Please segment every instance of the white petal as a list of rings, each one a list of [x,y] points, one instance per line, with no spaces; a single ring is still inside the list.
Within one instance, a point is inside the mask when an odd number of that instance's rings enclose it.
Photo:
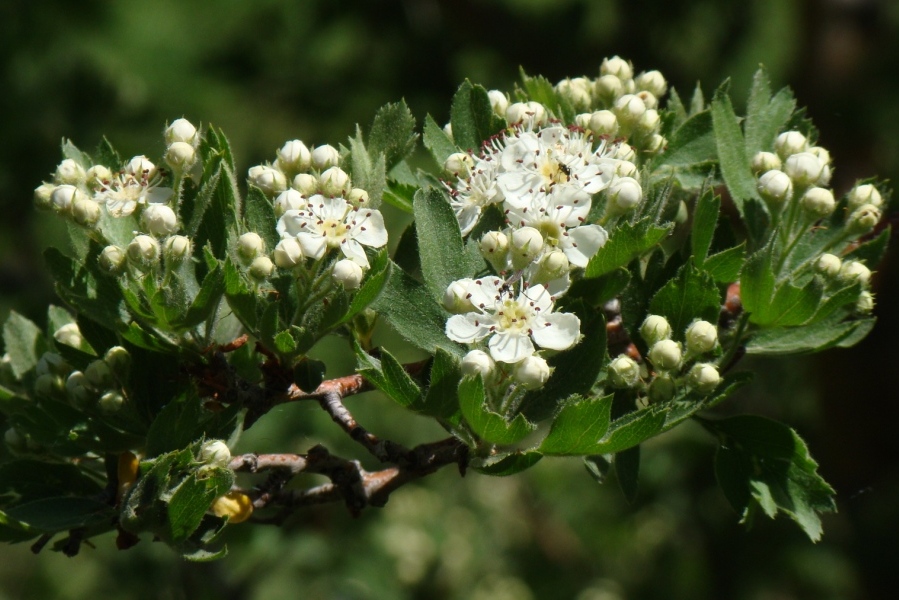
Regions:
[[[477,223],[482,209],[478,206],[473,204],[467,204],[455,213],[459,222],[461,233],[464,236],[471,232]]]
[[[130,215],[135,211],[137,204],[134,200],[107,200],[106,205],[109,214],[116,218],[126,217]]]
[[[342,253],[348,258],[365,269],[369,268],[369,262],[362,246],[354,240],[346,238],[340,246]]]
[[[608,233],[600,225],[588,225],[569,229],[567,235],[559,245],[573,266],[585,268],[589,261],[608,240]]]
[[[490,353],[494,360],[509,363],[516,363],[534,354],[535,349],[530,339],[525,335],[519,333],[503,332],[497,332],[490,340],[489,345]]]
[[[315,260],[319,259],[324,255],[326,248],[326,242],[325,237],[320,234],[311,232],[300,232],[296,237],[303,251],[304,256],[311,258]]]
[[[173,189],[165,187],[154,187],[148,189],[146,195],[146,202],[150,204],[158,204],[167,203],[174,193]]]
[[[287,237],[293,237],[302,232],[307,231],[302,226],[306,219],[300,210],[287,210],[279,220],[276,226],[276,230],[282,238]]]
[[[521,292],[517,301],[526,306],[530,306],[533,311],[538,314],[537,318],[539,321],[541,315],[551,312],[553,305],[553,298],[543,285],[538,284],[529,287]]]
[[[360,209],[351,219],[358,224],[352,231],[352,238],[361,244],[377,248],[386,245],[388,238],[388,234],[384,222],[382,214],[376,210]]]
[[[470,296],[468,299],[474,306],[486,310],[493,310],[498,302],[499,290],[504,283],[502,279],[494,276],[490,276],[477,279],[462,281],[467,281],[466,288]]]
[[[566,350],[578,341],[580,321],[576,315],[569,313],[554,313],[541,316],[535,319],[532,325],[532,337],[539,346],[554,350]]]
[[[485,320],[484,315],[480,315],[476,313],[469,313],[462,315],[455,315],[449,318],[446,325],[446,334],[451,340],[462,343],[472,343],[482,340],[490,334],[490,330],[491,320]]]
[[[351,205],[348,204],[345,199],[339,197],[329,198],[322,197],[322,201],[318,205],[316,214],[323,220],[334,219],[342,222],[351,209]],[[312,204],[310,199],[310,206]]]

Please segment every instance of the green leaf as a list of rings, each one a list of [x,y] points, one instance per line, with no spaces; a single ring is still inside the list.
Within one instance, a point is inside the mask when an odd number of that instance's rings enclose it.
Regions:
[[[593,479],[599,484],[603,484],[612,468],[612,464],[609,457],[612,455],[591,455],[584,458],[584,466]]]
[[[46,341],[39,327],[25,317],[14,311],[11,311],[3,327],[3,338],[5,351],[9,357],[10,363],[14,376],[19,379],[35,368],[41,356],[47,349]]]
[[[721,204],[721,200],[711,189],[707,189],[696,201],[691,238],[691,249],[697,266],[703,267],[713,239]]]
[[[358,371],[377,388],[405,408],[416,411],[422,411],[422,394],[418,385],[409,375],[398,361],[385,349],[381,348],[381,361],[367,354],[362,348],[355,344],[355,349],[359,364]]]
[[[597,443],[607,433],[610,423],[613,395],[608,395],[600,398],[576,399],[563,407],[554,420],[549,433],[539,448],[540,453],[550,455],[581,455],[590,453]]]
[[[395,182],[390,182],[384,192],[383,197],[384,202],[407,213],[411,214],[413,210],[412,200],[419,187],[418,185],[403,184]]]
[[[463,149],[477,153],[480,149],[483,142],[499,130],[495,125],[494,115],[486,89],[479,85],[473,85],[467,79],[459,88],[453,98],[451,109],[451,121],[453,138],[457,146]]]
[[[715,281],[719,283],[731,283],[737,280],[745,262],[745,242],[738,246],[726,249],[710,256],[706,259],[703,265],[703,269],[710,274]]]
[[[665,421],[666,413],[663,407],[655,406],[628,413],[612,423],[607,433],[588,453],[593,454],[608,454],[617,453],[637,445],[661,432]]]
[[[818,541],[822,533],[819,513],[836,511],[834,491],[817,473],[817,463],[810,457],[807,446],[795,431],[783,424],[759,416],[744,415],[720,420],[700,420],[702,424],[719,438],[720,444],[716,457],[716,474],[727,499],[746,522],[758,507],[766,514],[773,519],[778,512],[783,512],[799,525],[812,541]]]
[[[528,422],[523,415],[519,414],[510,422],[500,415],[490,410],[486,405],[486,400],[483,382],[480,375],[463,378],[459,386],[459,402],[463,416],[476,435],[489,443],[506,445],[518,443],[534,430],[535,426]]]
[[[691,97],[690,110],[690,116],[695,115],[705,110],[706,108],[705,100],[703,92],[701,88],[701,85],[698,81],[693,94]]]
[[[876,267],[881,261],[885,255],[889,241],[891,237],[891,227],[887,226],[884,230],[873,239],[865,242],[844,256],[843,260],[849,259],[862,261],[868,265]]]
[[[347,323],[364,310],[373,302],[381,292],[387,282],[389,274],[389,259],[386,249],[379,249],[370,263],[370,268],[358,291],[353,296],[348,309],[338,324]]]
[[[663,227],[654,224],[650,218],[645,218],[635,223],[625,222],[616,227],[607,243],[593,257],[587,265],[584,276],[589,278],[598,277],[628,264],[635,258],[648,251],[662,241],[672,228],[671,224]]]
[[[717,286],[709,274],[694,267],[691,262],[687,262],[679,270],[677,276],[662,287],[651,300],[649,310],[651,314],[661,315],[667,318],[674,332],[683,332],[694,319],[701,319],[716,323],[720,311],[721,301]]]
[[[757,181],[752,172],[742,132],[729,97],[723,88],[719,88],[712,101],[711,110],[721,172],[735,204],[743,215],[743,203],[749,199],[760,199],[757,189]]]
[[[422,274],[434,300],[440,301],[451,282],[474,275],[474,271],[467,260],[463,260],[467,256],[457,220],[453,210],[443,193],[435,188],[421,189],[415,194],[414,205],[414,212]]]
[[[185,540],[198,528],[204,516],[216,498],[223,495],[229,491],[234,481],[234,474],[230,469],[212,467],[189,475],[177,488],[172,495],[167,507],[170,540],[175,543]]]
[[[377,112],[374,118],[369,135],[368,151],[371,156],[383,155],[385,159],[385,164],[388,171],[405,158],[414,150],[418,135],[415,131],[416,125],[415,119],[404,100],[394,103],[389,103],[381,107]]]
[[[770,309],[764,313],[764,318],[760,317],[750,321],[764,327],[783,327],[799,325],[809,320],[815,313],[820,303],[823,292],[823,285],[817,277],[809,281],[804,287],[800,288],[787,281],[783,282],[777,290],[770,305]]]
[[[426,115],[423,133],[423,141],[425,146],[430,152],[438,166],[442,169],[446,160],[450,155],[459,151],[454,142],[434,120],[430,115]]]
[[[258,320],[256,309],[257,300],[256,295],[246,284],[240,272],[230,260],[226,259],[224,267],[225,294],[229,305],[236,316],[250,332],[255,332]]]
[[[453,424],[458,424],[459,420],[458,391],[458,386],[462,376],[458,360],[441,348],[437,348],[433,363],[430,370],[429,385],[424,403],[423,411],[427,414],[446,419]]]
[[[351,151],[349,165],[354,186],[359,187],[369,192],[370,208],[377,208],[382,200],[383,192],[387,185],[387,176],[386,155],[377,153],[373,156],[365,146],[361,129],[357,126],[356,138],[349,138],[349,142]]]
[[[273,342],[274,341],[275,350],[282,355],[290,355],[296,351],[297,347],[297,342],[290,330],[283,330],[275,335]]]
[[[224,272],[221,266],[217,265],[215,269],[209,272],[205,277],[198,293],[191,303],[186,313],[172,321],[172,326],[177,329],[190,329],[205,321],[218,309],[222,296],[226,290]]]
[[[766,72],[760,68],[755,74],[747,105],[747,115],[744,127],[747,155],[752,156],[762,150],[770,149],[776,136],[786,124],[795,109],[795,100],[788,88],[781,89],[772,99],[769,79]]]
[[[522,404],[522,409],[529,419],[541,421],[552,415],[560,400],[575,395],[587,396],[599,376],[606,361],[606,328],[605,319],[601,312],[590,321],[582,324],[583,337],[579,343],[569,350],[561,352],[549,358],[548,362],[553,369],[551,377],[543,387],[528,394]]]
[[[212,412],[203,408],[201,400],[193,394],[183,394],[166,404],[153,421],[147,435],[146,456],[151,458],[165,453],[182,449],[201,438],[228,439],[239,425],[241,418],[240,411],[242,407],[235,404],[220,412]]]
[[[638,445],[615,454],[614,461],[614,466],[617,480],[620,488],[628,503],[633,503],[637,497],[639,478],[640,454],[640,446]]]
[[[395,264],[391,262],[387,281],[380,295],[371,305],[372,309],[381,314],[403,338],[432,355],[438,348],[442,348],[448,352],[461,358],[465,353],[462,347],[448,339],[445,334],[446,314],[442,307],[435,302],[426,288],[407,274]]]
[[[664,167],[670,167],[676,171],[696,165],[707,165],[706,172],[711,171],[711,163],[717,159],[717,146],[713,128],[711,112],[703,111],[688,118],[673,134],[664,152],[658,155],[651,164],[653,173]]]
[[[38,499],[6,510],[7,516],[41,531],[49,533],[97,525],[106,522],[112,522],[115,516],[115,509],[108,504],[93,498],[63,496]]]
[[[840,322],[832,318],[815,324],[805,326],[768,329],[757,332],[746,344],[746,352],[750,354],[778,355],[797,354],[816,352],[848,342],[855,343],[859,334],[864,337],[873,325],[874,319]]]
[[[486,475],[497,476],[508,476],[516,474],[533,467],[542,457],[541,453],[531,450],[526,452],[517,451],[510,453],[484,459],[482,462],[473,464],[472,468],[481,473]]]
[[[245,204],[245,218],[246,230],[257,233],[264,240],[267,251],[271,252],[280,241],[280,237],[276,229],[277,220],[271,200],[256,186],[250,184]]]
[[[7,505],[11,503],[19,504],[43,498],[65,494],[89,497],[102,491],[100,484],[73,464],[63,463],[51,463],[33,459],[15,459],[0,465],[0,504]]]
[[[750,313],[750,321],[755,323],[758,318],[764,321],[769,313],[775,289],[775,278],[773,264],[774,256],[773,245],[769,243],[766,247],[749,257],[742,268],[740,275],[740,294],[744,310]]]

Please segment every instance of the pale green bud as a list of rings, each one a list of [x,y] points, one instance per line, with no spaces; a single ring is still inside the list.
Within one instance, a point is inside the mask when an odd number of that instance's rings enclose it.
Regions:
[[[644,153],[654,154],[663,150],[667,144],[667,139],[663,136],[659,134],[653,134],[644,142]]]
[[[538,230],[532,227],[523,227],[512,232],[510,243],[510,250],[512,265],[514,269],[519,270],[525,268],[539,256],[543,249],[544,241]]]
[[[124,403],[124,397],[119,391],[108,391],[100,396],[97,406],[102,413],[109,415],[118,412],[122,407]]]
[[[790,177],[782,171],[776,169],[772,169],[763,173],[759,179],[758,188],[760,194],[769,204],[772,208],[782,206],[785,201],[792,197],[793,189],[793,183]]]
[[[128,259],[138,267],[144,269],[151,266],[158,260],[160,253],[159,245],[155,238],[147,235],[137,235],[129,245],[127,249],[127,253]]]
[[[600,75],[613,75],[622,80],[633,79],[633,69],[629,61],[623,59],[616,55],[610,58],[605,58],[600,65]]]
[[[126,254],[124,250],[118,246],[110,245],[103,249],[98,259],[101,267],[106,271],[114,275],[120,273],[125,266],[126,258]]]
[[[646,104],[641,98],[633,94],[625,94],[616,100],[614,106],[613,110],[621,123],[632,125],[638,121],[643,116],[647,110]]]
[[[606,212],[611,216],[615,216],[625,214],[633,210],[639,205],[642,200],[642,188],[636,180],[630,177],[619,177],[614,180],[608,189],[608,202],[606,208]]]
[[[546,253],[539,259],[536,270],[531,279],[531,283],[536,284],[545,284],[549,282],[563,277],[570,272],[570,263],[568,257],[560,250],[556,249]]]
[[[144,209],[141,217],[141,221],[146,230],[156,237],[164,237],[176,233],[179,229],[177,216],[172,208],[164,204],[151,204]]]
[[[576,110],[584,110],[588,109],[591,103],[592,95],[591,91],[592,83],[585,78],[566,78],[555,85],[555,91],[561,96],[569,100]]]
[[[598,77],[594,85],[594,94],[597,99],[607,103],[612,103],[625,92],[625,88],[621,79],[614,75],[609,74]]]
[[[779,156],[773,152],[760,151],[753,156],[751,163],[753,172],[760,175],[772,170],[780,170],[782,166],[782,162]]]
[[[199,457],[200,461],[209,465],[223,468],[227,468],[231,460],[231,454],[230,450],[225,442],[221,440],[211,440],[204,443],[201,447]]]
[[[293,180],[292,187],[296,190],[303,196],[307,198],[319,193],[319,179],[314,175],[307,173],[299,173]]]
[[[617,162],[615,169],[615,173],[618,177],[625,178],[631,178],[639,182],[639,171],[636,165],[632,162],[623,160]]]
[[[295,238],[284,238],[276,246],[273,252],[274,263],[279,267],[286,269],[291,269],[300,265],[303,263],[304,257],[301,246]]]
[[[309,169],[312,163],[311,153],[306,145],[301,140],[292,140],[285,143],[277,153],[276,165],[285,173],[297,173],[305,171]]]
[[[619,128],[618,119],[613,111],[607,110],[601,110],[593,113],[590,116],[588,127],[596,136],[606,136],[612,138],[618,133]]]
[[[546,360],[536,355],[532,355],[527,357],[515,364],[512,376],[514,380],[526,389],[533,390],[541,387],[546,383],[550,376],[551,370]]]
[[[609,377],[612,385],[618,388],[632,388],[637,386],[640,381],[640,370],[639,366],[634,360],[627,356],[622,354],[610,362],[608,370]]]
[[[272,197],[284,191],[287,187],[287,183],[285,175],[279,170],[269,166],[260,165],[249,168],[248,175],[249,183],[257,187],[268,196]]]
[[[338,165],[340,158],[339,151],[331,145],[326,144],[315,148],[311,153],[311,163],[313,167],[319,170],[324,170]]]
[[[237,251],[240,258],[248,262],[265,253],[265,241],[255,232],[248,232],[241,235],[237,241]]]
[[[167,145],[171,145],[178,142],[193,145],[197,142],[197,128],[190,122],[182,117],[173,121],[166,129],[164,133],[164,137]]]
[[[714,391],[722,380],[717,369],[714,365],[706,363],[698,363],[691,368],[687,378],[688,384],[700,394],[707,395]]]
[[[676,391],[676,385],[674,379],[666,373],[661,373],[652,380],[649,387],[649,397],[652,402],[657,403],[667,402],[672,399]]]
[[[491,107],[495,115],[501,118],[504,118],[510,102],[508,97],[504,92],[497,90],[490,90],[488,93],[488,97],[490,101]]]
[[[635,127],[636,131],[644,136],[658,132],[660,125],[660,117],[658,111],[650,107],[638,120]]]
[[[270,277],[274,269],[274,265],[271,259],[267,256],[258,256],[251,262],[248,272],[250,277],[257,281],[262,281]]]
[[[66,184],[57,186],[53,191],[50,197],[50,202],[53,209],[60,213],[70,213],[71,209],[75,202],[87,199],[86,195],[79,189],[74,186]]]
[[[47,373],[36,377],[34,384],[34,391],[36,395],[40,397],[53,399],[57,397],[63,388],[61,377]]]
[[[624,142],[620,142],[610,146],[608,157],[631,162],[634,162],[636,158],[636,152],[632,146]]]
[[[816,156],[820,160],[822,164],[827,165],[831,164],[831,157],[829,151],[823,147],[819,146],[815,146],[807,148],[807,152],[808,152]]]
[[[55,204],[52,200],[52,196],[57,187],[56,184],[44,183],[34,189],[34,200],[36,208],[40,210],[49,210],[55,208]]]
[[[801,206],[812,218],[817,219],[829,216],[834,210],[837,205],[832,192],[826,188],[816,187],[810,187],[803,195],[800,201]]]
[[[817,183],[824,173],[824,166],[821,162],[815,155],[807,152],[802,152],[791,155],[786,158],[784,169],[795,185],[801,188],[808,187]]]
[[[332,271],[332,277],[334,281],[340,285],[346,290],[351,291],[359,288],[364,276],[364,272],[360,265],[349,259],[342,259],[334,264]]]
[[[179,172],[189,169],[196,161],[196,151],[190,143],[184,142],[173,142],[167,149],[164,156],[165,161],[174,171]]]
[[[345,171],[338,167],[334,166],[329,168],[322,172],[319,179],[321,192],[323,195],[333,197],[342,197],[352,188],[349,175]]]
[[[479,246],[482,255],[494,268],[498,272],[505,270],[510,246],[508,237],[504,233],[497,231],[489,231],[483,235],[480,241]]]
[[[686,342],[686,346],[688,353],[695,355],[708,353],[716,347],[718,335],[717,327],[708,321],[700,320],[694,322],[687,328],[685,336]]]
[[[83,342],[83,338],[77,323],[67,323],[55,331],[53,335],[55,340],[59,343],[76,348],[80,348]]]
[[[348,203],[357,208],[367,206],[370,201],[369,193],[365,190],[360,188],[352,188],[346,198]]]
[[[166,260],[174,263],[178,263],[190,257],[192,252],[192,243],[190,238],[180,235],[173,235],[166,239],[164,247],[164,252]]]
[[[642,100],[647,109],[648,110],[655,109],[658,105],[658,100],[655,95],[650,92],[646,91],[639,91],[634,94]]]
[[[496,363],[488,353],[480,350],[473,350],[466,354],[461,361],[461,371],[464,376],[472,376],[480,374],[484,382],[490,382],[496,373]]]
[[[851,211],[863,205],[868,204],[872,205],[879,209],[883,203],[882,196],[876,187],[872,184],[863,184],[855,187],[850,191],[847,197],[847,205]]]
[[[535,102],[530,102],[524,103],[518,102],[510,105],[506,111],[506,120],[509,125],[525,124],[526,125],[539,125],[545,122],[547,117],[546,109],[542,104]]]
[[[131,362],[131,356],[126,348],[119,346],[114,346],[107,350],[103,359],[109,367],[112,373],[121,380],[125,378],[130,368]]]
[[[95,397],[93,392],[87,387],[89,385],[85,376],[81,371],[74,371],[67,378],[65,384],[65,390],[71,404],[77,408],[83,409],[89,407],[93,402]]]
[[[23,436],[14,428],[10,427],[4,432],[4,442],[9,449],[15,452],[23,452],[27,450],[27,438]]]
[[[664,96],[667,91],[667,83],[663,75],[657,70],[652,70],[639,74],[635,79],[635,85],[637,90],[650,92],[657,98]]]
[[[649,359],[657,369],[666,371],[676,369],[680,365],[682,358],[682,351],[679,343],[669,339],[661,340],[652,345],[648,354]]]
[[[665,317],[658,315],[649,315],[642,324],[639,331],[641,336],[648,346],[652,346],[658,342],[670,338],[672,331],[670,324]]]
[[[84,371],[85,381],[87,386],[96,391],[106,390],[112,387],[116,381],[115,377],[109,365],[103,360],[93,360]]]
[[[781,134],[775,139],[775,150],[780,157],[785,160],[792,155],[805,152],[807,148],[807,139],[803,134],[797,131],[789,131]]]
[[[76,161],[72,159],[64,159],[58,166],[54,175],[54,181],[58,184],[62,184],[77,185],[85,182],[86,178],[86,173],[83,167]]]
[[[474,166],[474,162],[472,158],[468,153],[458,152],[450,155],[446,160],[444,164],[444,171],[456,177],[467,179],[471,174],[471,170]]]
[[[97,224],[101,216],[101,209],[99,204],[95,201],[86,197],[79,197],[74,202],[72,206],[72,215],[75,222],[82,226],[90,228]]]
[[[443,301],[443,305],[446,310],[453,314],[461,314],[473,311],[475,308],[469,298],[469,294],[461,281],[453,281],[447,288],[444,294]]]
[[[859,314],[869,314],[873,311],[875,304],[873,294],[869,291],[866,290],[861,292],[855,306],[855,312]]]
[[[843,263],[838,275],[840,279],[848,283],[858,282],[863,286],[867,285],[870,280],[871,272],[864,264],[858,261],[851,260]]]
[[[836,277],[840,271],[842,264],[841,259],[835,255],[827,253],[821,255],[815,263],[815,267],[817,271],[828,277]]]
[[[287,210],[303,210],[307,204],[305,197],[300,192],[293,188],[289,188],[277,196],[273,203],[274,211],[276,218],[280,218]]]
[[[873,204],[866,204],[860,206],[853,211],[847,220],[846,229],[855,234],[862,234],[871,231],[881,219],[881,211]]]

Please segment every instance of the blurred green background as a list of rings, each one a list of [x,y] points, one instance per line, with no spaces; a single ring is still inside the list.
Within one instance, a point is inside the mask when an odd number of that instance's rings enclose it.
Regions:
[[[759,63],[765,64],[775,85],[790,85],[821,131],[820,143],[830,150],[835,162],[834,188],[841,193],[863,176],[897,177],[899,167],[899,2],[868,0],[614,0],[198,1],[4,0],[0,13],[0,320],[13,308],[42,323],[53,291],[41,268],[40,252],[58,236],[57,224],[32,210],[31,192],[59,163],[59,140],[65,136],[90,151],[105,133],[125,155],[161,155],[163,124],[179,116],[222,127],[230,137],[241,169],[274,158],[274,150],[288,139],[337,144],[385,103],[404,97],[420,121],[427,112],[445,123],[451,95],[465,76],[490,88],[510,89],[521,67],[555,81],[566,76],[595,75],[603,57],[618,54],[633,61],[637,71],[657,68],[684,94],[700,81],[707,92],[730,75],[738,105]],[[787,421],[807,439],[825,477],[838,489],[839,514],[825,516],[825,540],[814,546],[788,520],[759,521],[750,532],[740,526],[712,478],[713,440],[690,424],[644,446],[641,491],[634,505],[626,505],[613,480],[599,487],[577,461],[545,460],[526,475],[504,480],[445,471],[396,493],[384,510],[372,509],[354,521],[341,506],[306,510],[282,529],[238,525],[229,530],[231,555],[215,564],[189,564],[149,539],[122,553],[107,536],[72,560],[48,551],[35,558],[26,546],[0,547],[0,598],[245,598],[500,599],[575,598],[579,600],[668,599],[859,599],[895,597],[899,531],[899,420],[894,381],[898,369],[897,254],[895,247],[875,278],[880,323],[863,345],[815,357],[747,362],[761,377],[723,410],[733,413],[751,411]],[[283,406],[247,433],[240,446],[245,451],[303,451],[316,442],[353,454],[316,408]],[[411,444],[440,435],[435,427],[363,395],[349,405],[374,432]],[[352,365],[334,363],[330,375],[347,371]]]

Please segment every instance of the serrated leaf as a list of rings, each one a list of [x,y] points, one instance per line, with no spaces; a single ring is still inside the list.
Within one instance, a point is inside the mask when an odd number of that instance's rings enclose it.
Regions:
[[[106,522],[112,522],[115,516],[115,510],[106,503],[93,498],[63,496],[38,499],[6,510],[6,514],[11,518],[27,524],[33,528],[44,532],[51,533],[84,527],[88,527]]]
[[[402,184],[395,182],[391,182],[384,191],[382,198],[386,203],[399,209],[404,212],[411,214],[413,211],[413,206],[412,202],[414,195],[419,189],[419,185]]]
[[[865,336],[873,324],[873,319],[841,322],[833,318],[810,325],[797,327],[789,327],[768,329],[756,332],[746,344],[746,352],[750,354],[778,355],[797,354],[816,352],[839,345],[859,333]]]
[[[481,144],[498,130],[494,125],[494,115],[487,92],[482,86],[473,84],[466,80],[459,88],[453,98],[451,109],[451,121],[453,136],[456,145],[464,150],[472,151],[476,153],[480,150]]]
[[[483,474],[493,476],[508,476],[516,474],[533,467],[543,457],[539,452],[531,450],[523,452],[518,451],[496,457],[491,457],[480,462],[472,465],[475,470]]]
[[[275,350],[282,355],[291,355],[297,348],[297,342],[290,330],[283,330],[275,335],[274,340]]]
[[[875,267],[879,264],[885,255],[891,236],[891,227],[887,226],[884,230],[879,233],[875,238],[865,242],[844,256],[843,261],[848,259],[862,261],[868,265]]]
[[[277,219],[275,215],[273,204],[260,189],[250,184],[245,204],[245,215],[246,230],[257,233],[264,240],[267,251],[271,252],[280,241],[280,237],[276,229]]]
[[[167,505],[169,532],[171,542],[176,543],[186,540],[199,526],[204,516],[216,498],[223,495],[229,491],[234,481],[234,473],[229,469],[212,467],[200,472],[192,473],[177,487]]]
[[[738,246],[727,249],[707,257],[703,265],[703,269],[710,274],[715,281],[719,283],[731,283],[737,280],[745,262],[745,242]]]
[[[229,305],[234,313],[250,332],[255,332],[257,325],[257,318],[256,307],[257,299],[255,294],[246,284],[236,266],[228,258],[224,265],[225,294]]]
[[[441,348],[437,348],[430,372],[429,385],[424,403],[423,412],[441,418],[446,419],[453,424],[458,424],[459,416],[458,396],[457,389],[462,376],[459,364],[456,358]]]
[[[774,247],[770,244],[747,259],[740,273],[740,291],[742,304],[745,310],[750,313],[750,321],[755,323],[757,319],[765,320],[768,316],[775,289],[775,278],[773,266]]]
[[[14,376],[19,380],[27,373],[35,368],[41,356],[47,349],[47,343],[40,328],[27,318],[14,311],[11,311],[3,327],[3,336],[5,352],[7,353]]]
[[[183,395],[167,403],[152,422],[147,435],[146,456],[153,457],[184,448],[200,438],[228,439],[240,421],[240,406],[233,405],[222,411],[214,413],[203,408],[200,398],[189,395]]]
[[[705,98],[700,83],[698,81],[691,97],[690,108],[690,116],[700,113],[706,109]]]
[[[444,194],[439,189],[430,188],[417,191],[413,202],[420,261],[423,277],[434,299],[440,301],[450,283],[474,275],[462,257],[466,256],[464,243],[461,236],[459,225],[453,210]]]
[[[818,541],[822,533],[819,513],[835,511],[834,491],[817,472],[817,463],[810,457],[807,446],[795,431],[781,423],[754,415],[744,415],[715,421],[705,420],[700,421],[709,431],[718,436],[720,444],[716,457],[716,474],[728,500],[737,512],[747,519],[755,502],[772,519],[778,512],[783,512],[799,525],[812,541]]]
[[[691,248],[697,267],[703,267],[713,239],[722,200],[709,188],[696,200],[691,237]]]
[[[459,401],[462,414],[474,433],[489,443],[505,445],[514,444],[520,441],[535,429],[534,425],[527,421],[523,415],[519,414],[510,422],[501,415],[490,410],[486,405],[486,399],[483,382],[479,374],[477,376],[464,378],[459,385]]]
[[[772,99],[769,79],[764,69],[759,69],[755,74],[747,105],[747,113],[744,129],[747,154],[751,156],[762,150],[770,149],[776,136],[783,128],[795,109],[795,100],[788,88],[781,89]]]
[[[550,455],[580,455],[590,453],[597,443],[607,432],[610,424],[613,395],[608,395],[600,398],[578,399],[564,406],[555,418],[549,433],[539,448],[540,453]]]
[[[635,223],[625,222],[620,224],[612,233],[608,241],[589,262],[585,270],[584,276],[589,278],[598,277],[628,264],[635,258],[648,251],[662,241],[671,229],[672,225],[662,226],[655,225],[649,217]]]
[[[720,309],[721,301],[717,286],[709,274],[696,268],[691,262],[687,262],[679,270],[677,276],[662,287],[652,298],[649,308],[650,314],[662,315],[667,318],[674,332],[682,332],[694,319],[701,319],[716,323]]]
[[[677,170],[696,165],[708,165],[717,159],[717,145],[713,129],[711,113],[707,111],[702,111],[685,120],[672,135],[664,151],[652,163],[653,172],[662,167],[669,167]],[[706,172],[710,171],[710,166],[705,168]]]
[[[452,354],[460,357],[465,354],[463,348],[445,336],[446,313],[432,298],[427,288],[404,272],[399,266],[391,261],[387,281],[381,293],[371,305],[372,309],[380,313],[403,338],[432,355],[439,347]]]
[[[764,327],[785,327],[799,325],[809,320],[815,313],[821,301],[824,286],[818,278],[813,278],[804,287],[800,288],[787,281],[783,282],[775,293],[770,306],[770,310],[766,312],[764,319],[749,320]]]
[[[715,94],[711,107],[711,111],[721,172],[735,204],[743,215],[743,203],[749,199],[760,199],[757,188],[757,180],[752,172],[742,132],[729,97],[724,89],[719,89]]]
[[[438,166],[442,169],[446,160],[450,155],[459,151],[456,145],[430,115],[426,115],[423,131],[423,141],[425,146],[430,152]]]
[[[612,422],[606,435],[594,447],[590,449],[589,454],[608,454],[617,453],[637,445],[661,432],[665,421],[665,409],[656,406],[631,412]]]
[[[367,308],[379,295],[386,284],[389,274],[389,259],[386,249],[379,249],[370,263],[370,268],[363,281],[358,291],[354,294],[346,312],[338,324],[348,323],[357,315]]]
[[[370,356],[356,344],[356,353],[360,363],[359,372],[377,388],[405,408],[416,411],[421,411],[423,407],[422,394],[418,385],[409,375],[398,361],[387,350],[382,348],[380,361]]]
[[[221,266],[217,266],[205,276],[198,293],[191,303],[186,313],[172,320],[172,327],[179,329],[190,329],[207,320],[217,309],[226,288],[224,272]]]
[[[394,103],[389,103],[378,109],[374,118],[369,135],[368,150],[370,155],[383,155],[385,159],[386,170],[390,170],[414,150],[418,135],[415,131],[416,125],[415,119],[404,100]]]

